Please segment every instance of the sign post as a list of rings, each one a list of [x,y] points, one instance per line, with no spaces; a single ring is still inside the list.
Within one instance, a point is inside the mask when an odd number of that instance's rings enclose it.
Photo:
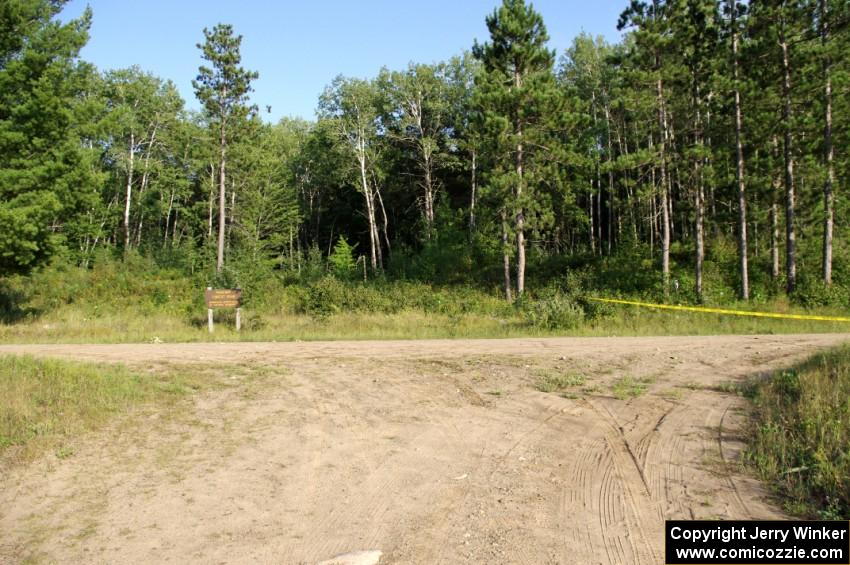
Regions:
[[[241,330],[241,304],[242,292],[240,288],[232,289],[214,289],[211,287],[207,287],[205,293],[205,300],[208,311],[208,329],[211,334],[214,330],[213,310],[217,308],[235,308],[236,311],[235,322],[237,332]]]

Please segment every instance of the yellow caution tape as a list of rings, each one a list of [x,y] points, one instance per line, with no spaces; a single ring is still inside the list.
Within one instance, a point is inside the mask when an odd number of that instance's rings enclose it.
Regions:
[[[712,313],[745,316],[786,319],[826,321],[837,322],[850,322],[850,318],[846,317],[825,316],[790,314],[733,310],[729,309],[707,308],[649,303],[616,299],[596,298],[590,298],[590,300],[600,302],[622,304],[653,308],[704,313]]]

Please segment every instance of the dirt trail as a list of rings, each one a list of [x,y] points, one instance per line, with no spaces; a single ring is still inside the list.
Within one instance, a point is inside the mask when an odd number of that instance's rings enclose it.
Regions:
[[[656,564],[662,562],[664,518],[782,518],[758,483],[741,475],[738,465],[745,405],[738,396],[722,392],[722,384],[786,365],[818,350],[850,340],[848,335],[825,334],[797,336],[593,338],[372,342],[0,346],[0,354],[12,352],[124,363],[137,368],[179,370],[181,363],[220,364],[230,385],[198,394],[178,417],[151,407],[83,440],[66,460],[50,456],[0,476],[0,563],[21,561],[138,563],[143,562],[316,563],[342,554],[381,550],[380,563],[519,563]],[[535,382],[554,375],[572,375],[574,384],[563,396],[536,391]]]

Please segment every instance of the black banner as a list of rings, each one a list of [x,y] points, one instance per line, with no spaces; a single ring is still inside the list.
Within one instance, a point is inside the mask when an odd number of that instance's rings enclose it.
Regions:
[[[665,529],[665,561],[667,565],[711,565],[715,564],[746,565],[850,565],[850,521],[699,521],[668,520]]]

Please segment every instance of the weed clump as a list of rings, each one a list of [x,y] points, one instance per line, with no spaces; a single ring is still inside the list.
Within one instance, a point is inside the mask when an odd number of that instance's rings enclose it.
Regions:
[[[650,385],[655,381],[650,377],[640,377],[624,376],[613,383],[611,390],[615,397],[621,400],[638,397],[645,393]]]
[[[571,388],[583,385],[586,381],[586,376],[576,373],[553,373],[548,371],[539,374],[536,384],[536,389],[542,392],[550,393],[557,392],[562,392]]]

